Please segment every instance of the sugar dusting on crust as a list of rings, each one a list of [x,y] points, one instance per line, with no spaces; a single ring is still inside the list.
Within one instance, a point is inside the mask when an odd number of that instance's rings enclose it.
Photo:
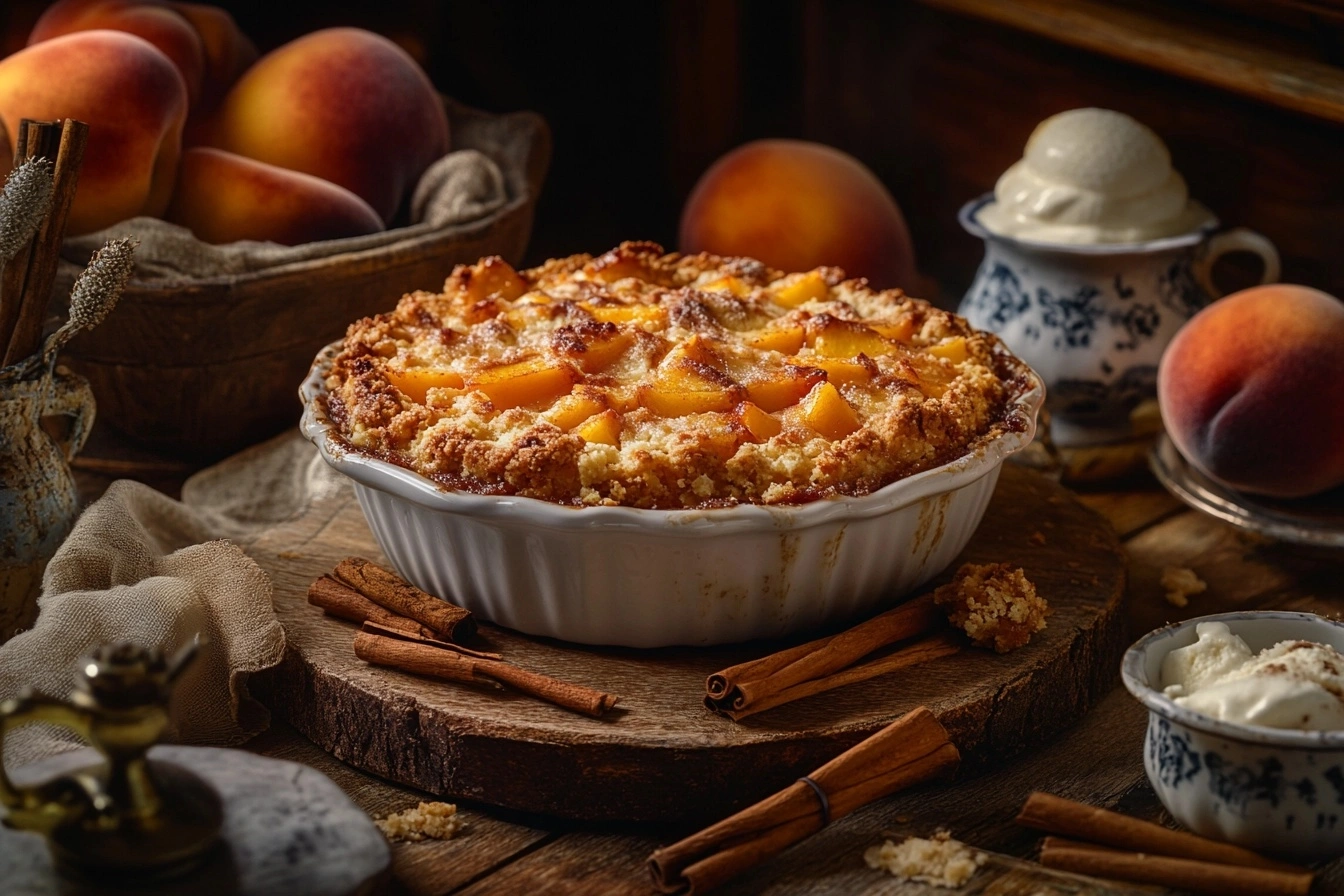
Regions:
[[[441,293],[408,293],[393,311],[353,323],[327,379],[336,430],[352,448],[397,462],[454,489],[532,497],[563,504],[672,508],[801,503],[832,495],[862,495],[906,476],[946,463],[1023,424],[1008,409],[1030,375],[993,335],[976,331],[961,318],[895,290],[877,291],[831,267],[789,275],[749,259],[667,253],[652,243],[626,243],[599,257],[577,255],[517,273],[497,257],[455,269]],[[816,412],[825,386],[839,394],[830,416]],[[587,424],[614,413],[614,431]],[[503,371],[513,377],[509,383],[490,382]]]
[[[1027,644],[1034,633],[1044,630],[1050,610],[1046,599],[1039,595],[1023,570],[1007,563],[989,564],[967,564],[959,568],[952,581],[934,590],[934,602],[947,610],[952,624],[964,630],[974,643],[1004,653]]]
[[[881,845],[869,848],[864,854],[865,863],[871,868],[884,870],[904,881],[914,881],[947,888],[960,888],[970,880],[987,859],[985,854],[971,849],[961,842],[953,840],[947,830],[937,830],[931,839],[911,837],[898,844],[888,840]]]

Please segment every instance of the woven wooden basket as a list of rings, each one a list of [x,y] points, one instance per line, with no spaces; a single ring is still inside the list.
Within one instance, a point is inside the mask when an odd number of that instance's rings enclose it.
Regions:
[[[440,288],[453,266],[494,254],[519,264],[529,239],[535,204],[550,158],[550,134],[543,120],[531,112],[492,116],[445,99],[456,149],[477,148],[494,158],[505,178],[509,199],[498,211],[481,220],[448,226],[371,249],[303,261],[246,274],[166,284],[133,279],[115,311],[98,327],[71,342],[67,357],[70,366],[89,379],[96,396],[98,418],[149,449],[200,461],[223,456],[296,424],[301,411],[296,391],[320,348],[341,336],[353,320],[391,308],[405,291]]]

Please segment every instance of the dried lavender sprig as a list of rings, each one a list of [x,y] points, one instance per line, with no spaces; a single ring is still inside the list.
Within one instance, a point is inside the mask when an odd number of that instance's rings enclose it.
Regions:
[[[0,192],[0,267],[4,266],[32,237],[49,211],[52,199],[53,183],[53,164],[45,158],[30,158],[12,170]]]
[[[115,306],[134,270],[134,251],[139,243],[133,237],[110,240],[94,253],[89,264],[76,280],[72,289],[70,303],[70,317],[64,325],[47,338],[42,355],[45,362],[50,363],[63,345],[77,333],[97,326]]]

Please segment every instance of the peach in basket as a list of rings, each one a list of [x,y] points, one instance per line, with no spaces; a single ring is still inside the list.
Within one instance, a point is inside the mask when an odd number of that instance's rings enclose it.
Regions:
[[[627,243],[599,257],[574,256],[519,273],[497,258],[457,268],[441,293],[409,293],[392,312],[361,320],[319,356],[303,388],[304,430],[334,467],[351,477],[378,542],[399,572],[425,589],[463,603],[487,619],[529,633],[588,643],[642,647],[722,643],[780,635],[871,611],[934,576],[961,551],[984,513],[1003,459],[1031,441],[1043,390],[1036,375],[993,336],[898,290],[879,292],[831,267],[788,275],[750,259],[670,254],[650,243]]]

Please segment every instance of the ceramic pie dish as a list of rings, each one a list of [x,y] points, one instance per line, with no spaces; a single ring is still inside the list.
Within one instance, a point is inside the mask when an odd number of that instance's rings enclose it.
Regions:
[[[825,498],[799,505],[744,505],[701,510],[652,510],[615,506],[573,507],[525,497],[495,496],[450,490],[415,472],[349,448],[335,432],[326,412],[326,375],[341,345],[335,342],[320,353],[299,392],[304,408],[300,429],[335,470],[349,477],[376,541],[398,572],[425,590],[457,602],[489,621],[529,634],[589,644],[645,648],[729,643],[779,636],[866,614],[910,591],[948,566],[970,540],[987,506],[1005,459],[1031,442],[1045,389],[1033,373],[1022,377],[1004,412],[1018,419],[1019,427],[992,437],[950,463],[904,478],[864,496]]]

